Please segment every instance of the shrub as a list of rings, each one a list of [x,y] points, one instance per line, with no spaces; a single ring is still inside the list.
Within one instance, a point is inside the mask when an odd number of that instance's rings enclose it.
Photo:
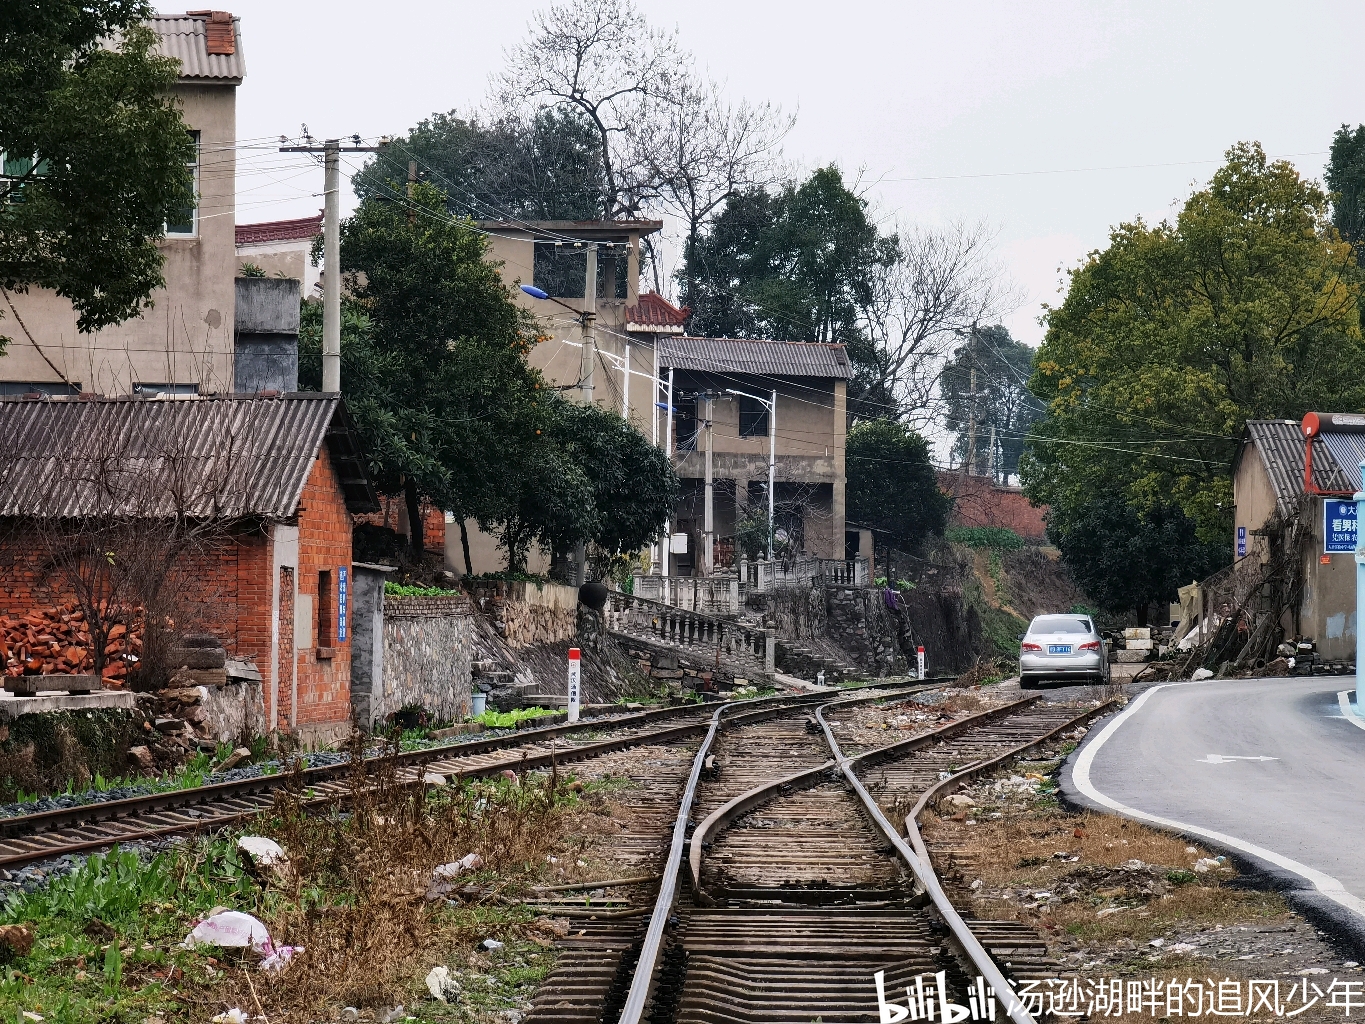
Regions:
[[[990,549],[998,551],[1014,551],[1024,547],[1024,539],[1011,529],[1003,527],[954,527],[946,531],[945,536],[949,541],[976,549]]]

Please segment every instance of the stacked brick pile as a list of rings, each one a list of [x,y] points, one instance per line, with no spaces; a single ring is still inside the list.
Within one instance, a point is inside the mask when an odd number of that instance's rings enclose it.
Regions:
[[[1156,652],[1151,629],[1147,627],[1128,627],[1123,630],[1123,638],[1115,641],[1112,649],[1115,661],[1121,664],[1130,663],[1142,663],[1152,660]]]
[[[68,674],[88,674],[94,671],[94,656],[84,614],[72,603],[29,612],[19,616],[0,616],[0,660],[5,676]],[[134,623],[133,628],[118,622],[110,628],[105,650],[106,661],[103,670],[103,679],[106,686],[120,687],[126,678],[129,665],[128,656],[135,658],[141,654],[142,643],[136,619],[131,616]]]

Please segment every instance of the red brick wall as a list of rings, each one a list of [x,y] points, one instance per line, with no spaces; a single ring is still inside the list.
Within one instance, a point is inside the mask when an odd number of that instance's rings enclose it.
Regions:
[[[167,585],[176,591],[173,612],[180,628],[187,632],[207,631],[221,637],[227,650],[236,656],[256,659],[259,666],[268,667],[271,596],[268,587],[270,558],[268,538],[260,528],[252,527],[238,530],[182,557],[170,572]],[[12,521],[0,524],[0,614],[18,614],[71,601],[75,596],[63,588],[61,576],[51,568],[41,535],[25,524]],[[260,573],[268,577],[262,584]]]
[[[318,632],[317,625],[319,571],[330,571],[331,594],[325,603],[337,614],[339,567],[345,567],[350,573],[352,518],[345,504],[343,493],[324,446],[316,460],[303,492],[298,518],[299,532],[298,592],[312,596],[314,622],[307,624],[311,643],[315,643]],[[299,651],[297,726],[342,724],[350,719],[350,651],[351,629],[348,620],[346,641],[336,641],[336,621],[332,621],[327,632],[333,638],[330,659],[314,645]],[[282,679],[281,702],[286,700]]]
[[[953,472],[939,472],[938,477],[940,488],[956,497],[950,525],[974,527],[989,526],[1010,528],[1026,540],[1046,544],[1046,527],[1043,518],[1047,508],[1032,506],[1018,488],[997,486],[988,477],[970,476]]]
[[[425,552],[444,555],[446,526],[444,513],[424,497],[420,503],[423,519],[424,532],[423,539]],[[400,512],[404,507],[405,499],[400,495],[380,495],[381,511],[373,513],[363,513],[355,517],[355,522],[398,529],[400,520]]]

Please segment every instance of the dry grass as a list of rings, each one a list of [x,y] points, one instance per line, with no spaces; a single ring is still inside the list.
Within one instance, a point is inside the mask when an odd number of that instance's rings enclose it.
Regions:
[[[271,879],[257,911],[278,941],[303,946],[307,953],[273,979],[253,970],[229,970],[220,981],[186,993],[186,1002],[214,1013],[225,1005],[258,1006],[272,1022],[327,1020],[342,1006],[378,1009],[411,1000],[415,987],[435,963],[486,971],[490,963],[477,944],[488,936],[523,938],[542,946],[548,945],[528,913],[516,906],[515,896],[547,873],[549,855],[564,854],[563,839],[577,799],[563,776],[492,780],[428,791],[396,785],[393,759],[369,763],[366,776],[356,778],[350,814],[304,814],[297,786],[281,794],[265,831],[289,852],[293,871],[286,879]],[[427,899],[433,868],[475,852],[483,856],[484,868],[460,880],[460,890],[449,894],[463,905],[452,908],[444,898]]]

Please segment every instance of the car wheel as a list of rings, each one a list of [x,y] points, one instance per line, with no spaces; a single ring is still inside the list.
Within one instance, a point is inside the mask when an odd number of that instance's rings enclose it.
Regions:
[[[1021,689],[1036,689],[1038,686],[1038,681],[1035,679],[1030,677],[1020,676],[1020,685]]]

